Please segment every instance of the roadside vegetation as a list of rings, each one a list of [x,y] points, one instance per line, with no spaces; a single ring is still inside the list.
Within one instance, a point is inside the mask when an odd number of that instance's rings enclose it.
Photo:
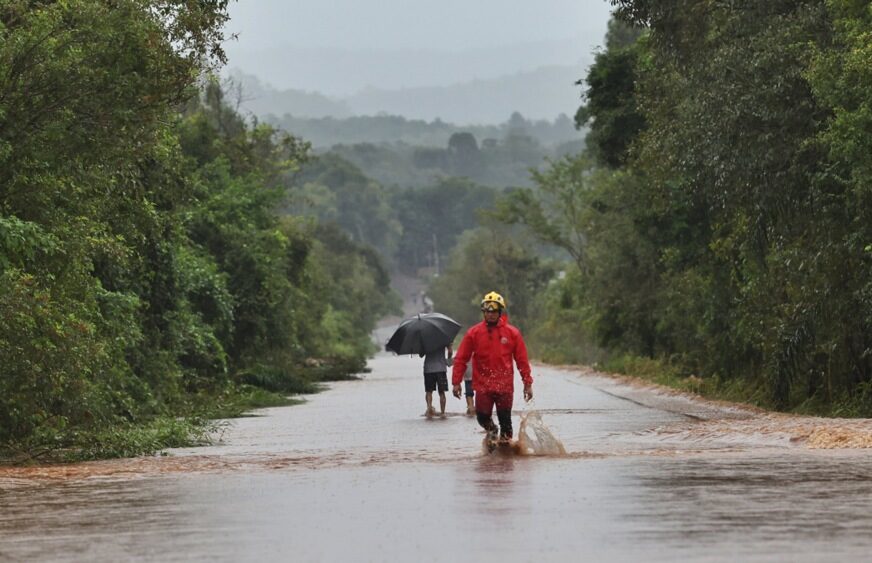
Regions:
[[[603,48],[585,77],[575,125],[588,131],[585,144],[543,150],[519,115],[493,138],[475,138],[486,129],[450,130],[446,146],[347,144],[316,156],[304,139],[241,116],[209,73],[220,63],[227,1],[148,0],[40,2],[7,0],[0,10],[0,459],[16,462],[134,455],[206,440],[217,419],[291,401],[288,396],[318,391],[322,382],[360,374],[374,348],[369,336],[378,318],[399,312],[399,297],[390,290],[390,271],[427,278],[436,308],[468,325],[478,321],[477,303],[484,292],[499,289],[538,359],[556,363],[584,363],[713,396],[781,410],[872,417],[872,13],[865,2],[834,0],[747,2],[613,0],[616,11]],[[392,119],[402,132],[422,124]]]
[[[246,123],[224,102],[222,90],[203,76],[223,59],[220,30],[226,20],[226,2],[193,3],[174,0],[31,2],[12,0],[0,4],[0,359],[0,458],[15,462],[133,455],[204,440],[216,416],[238,415],[250,407],[287,403],[287,394],[317,391],[320,382],[361,372],[372,349],[369,335],[376,319],[397,309],[387,272],[374,252],[333,227],[278,212],[308,154],[307,144],[264,125]]]
[[[617,12],[603,50],[587,75],[585,103],[577,114],[578,124],[590,126],[586,155],[559,160],[537,177],[537,188],[517,191],[500,204],[500,216],[514,224],[523,224],[541,240],[562,247],[572,258],[566,275],[544,294],[549,325],[557,313],[604,352],[604,366],[682,385],[688,380],[703,393],[747,400],[773,409],[855,416],[872,416],[872,199],[872,136],[872,15],[866,2],[823,0],[728,3],[614,1]],[[545,347],[552,360],[575,359],[573,336]]]

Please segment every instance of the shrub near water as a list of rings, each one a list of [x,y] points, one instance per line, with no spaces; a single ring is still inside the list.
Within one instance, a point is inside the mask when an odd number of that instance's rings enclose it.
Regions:
[[[73,449],[57,451],[55,457],[65,461],[76,461],[146,455],[151,455],[165,448],[204,445],[211,442],[211,435],[220,427],[218,423],[196,418],[181,418],[159,417],[143,425],[117,424],[96,432],[73,436]]]
[[[70,425],[90,426],[99,423],[107,416],[106,391],[97,381],[106,371],[109,358],[91,320],[97,316],[95,309],[61,295],[59,300],[50,289],[42,288],[33,276],[14,270],[6,270],[0,277],[0,357],[4,358],[3,375],[0,379],[0,444],[23,439],[38,442],[54,441]]]

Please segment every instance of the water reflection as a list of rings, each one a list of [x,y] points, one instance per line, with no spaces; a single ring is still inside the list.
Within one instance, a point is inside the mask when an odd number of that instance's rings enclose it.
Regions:
[[[872,526],[872,514],[868,511],[872,498],[872,467],[867,459],[858,460],[847,456],[837,459],[800,454],[790,456],[786,459],[746,456],[711,459],[703,458],[641,465],[639,477],[641,497],[645,502],[642,518],[649,519],[653,515],[661,524],[663,533],[747,534],[752,533],[767,537],[789,534],[809,539],[824,539],[858,526]]]
[[[516,495],[516,481],[514,473],[515,465],[517,461],[514,456],[494,454],[484,455],[473,464],[474,471],[470,477],[475,486],[475,497],[482,500],[475,505],[479,510],[486,511],[494,508],[503,509],[513,509],[505,503],[507,499],[513,499]]]
[[[11,561],[71,561],[125,559],[143,557],[152,549],[155,542],[161,542],[191,516],[192,510],[189,505],[176,503],[165,487],[154,487],[140,481],[89,480],[80,482],[23,486],[5,490],[3,497],[3,510],[0,519],[0,549]]]
[[[872,456],[864,452],[814,452],[791,447],[772,447],[773,441],[723,440],[721,429],[697,443],[651,429],[686,423],[686,417],[605,395],[565,374],[539,369],[537,407],[569,453],[561,457],[486,455],[481,452],[482,433],[474,420],[458,414],[436,422],[421,418],[420,360],[380,357],[365,381],[339,383],[302,406],[268,410],[265,416],[238,420],[217,447],[179,451],[166,458],[101,463],[58,472],[41,471],[39,481],[18,476],[0,482],[0,559],[15,561],[137,560],[272,561],[396,560],[477,562],[594,560],[598,561],[751,560],[864,560],[872,547],[868,529],[872,528]],[[465,403],[449,403],[449,411],[461,413]]]
[[[723,553],[760,558],[778,558],[790,552],[792,560],[860,560],[864,558],[857,548],[870,542],[862,534],[872,526],[872,516],[868,508],[872,502],[872,469],[867,455],[850,453],[823,456],[805,452],[793,452],[789,455],[757,454],[671,459],[646,460],[637,464],[635,475],[631,474],[639,504],[623,517],[635,528],[634,541],[671,546],[676,552],[700,555],[716,547]]]

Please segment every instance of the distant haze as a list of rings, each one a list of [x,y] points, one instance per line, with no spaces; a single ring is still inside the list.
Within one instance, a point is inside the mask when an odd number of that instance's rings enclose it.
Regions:
[[[253,76],[275,90],[292,90],[323,94],[356,113],[379,111],[408,115],[413,89],[442,87],[443,105],[451,106],[449,86],[466,85],[456,103],[468,105],[469,84],[517,75],[546,76],[541,67],[563,67],[561,84],[552,85],[544,98],[562,100],[549,112],[546,100],[532,106],[529,92],[549,85],[530,84],[520,92],[515,110],[534,118],[552,118],[561,113],[574,113],[580,89],[571,82],[585,75],[594,50],[602,43],[611,7],[606,0],[539,0],[535,2],[512,0],[443,0],[437,3],[396,0],[369,2],[362,0],[241,0],[230,5],[231,20],[226,27],[227,34],[239,34],[224,45],[229,57],[228,68]],[[424,99],[413,117],[451,119],[444,108],[430,107]],[[473,110],[459,113],[465,119],[493,122],[495,114],[476,116]],[[512,107],[512,91],[499,93],[501,107]],[[390,107],[390,99],[403,101],[395,107]],[[507,117],[501,109],[500,119]]]

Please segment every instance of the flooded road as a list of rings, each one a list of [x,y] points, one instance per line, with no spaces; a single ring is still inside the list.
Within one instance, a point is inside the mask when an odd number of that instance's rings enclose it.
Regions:
[[[534,366],[536,400],[530,405],[515,397],[515,428],[524,411],[535,409],[568,451],[565,457],[484,455],[476,422],[463,414],[465,403],[449,397],[447,418],[425,419],[421,359],[380,355],[370,362],[372,372],[359,381],[335,383],[303,405],[259,411],[258,416],[234,420],[216,446],[171,451],[168,456],[35,470],[5,470],[0,475],[0,561],[390,561],[657,561],[862,561],[872,552],[872,449],[811,449],[819,429],[852,441],[872,431],[864,420],[839,427],[811,419],[798,419],[715,405],[570,370]]]

